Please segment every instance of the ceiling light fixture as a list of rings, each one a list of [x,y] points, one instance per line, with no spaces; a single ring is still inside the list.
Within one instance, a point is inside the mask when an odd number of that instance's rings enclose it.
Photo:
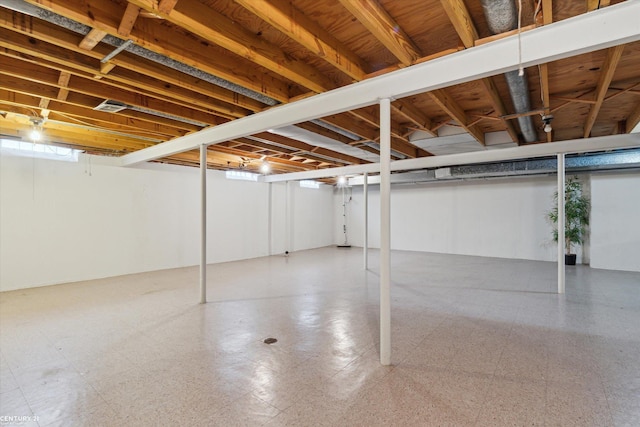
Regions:
[[[271,167],[270,163],[267,160],[263,160],[261,165],[260,166],[260,172],[265,175],[271,172]]]
[[[39,142],[42,138],[42,124],[44,123],[44,119],[40,117],[29,117],[29,121],[32,123],[32,128],[29,134],[29,137],[34,143]]]
[[[337,181],[339,186],[345,186],[347,182],[347,180],[345,176],[339,176]]]
[[[542,115],[542,120],[544,125],[543,129],[546,133],[550,133],[553,129],[551,125],[551,121],[553,120],[554,116],[549,114],[550,115]]]

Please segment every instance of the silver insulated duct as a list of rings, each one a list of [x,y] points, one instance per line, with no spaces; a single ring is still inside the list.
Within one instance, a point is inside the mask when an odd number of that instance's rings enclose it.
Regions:
[[[514,0],[481,0],[485,16],[490,29],[493,34],[497,34],[516,29],[518,24],[518,12]],[[528,87],[526,70],[524,76],[519,76],[517,70],[504,74],[516,113],[525,113],[531,110],[531,104]],[[537,132],[534,126],[531,115],[517,118],[525,142],[530,143],[534,142],[538,140]]]

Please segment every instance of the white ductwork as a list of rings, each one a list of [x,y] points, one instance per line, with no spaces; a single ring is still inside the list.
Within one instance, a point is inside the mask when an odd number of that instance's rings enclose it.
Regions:
[[[497,34],[516,29],[518,26],[518,12],[514,0],[481,0],[484,12],[489,28],[493,34]],[[509,90],[515,112],[519,114],[531,111],[531,104],[527,80],[527,74],[525,69],[524,75],[520,76],[518,71],[514,70],[504,74]],[[539,139],[531,116],[524,116],[517,118],[524,141],[528,143],[536,142]]]

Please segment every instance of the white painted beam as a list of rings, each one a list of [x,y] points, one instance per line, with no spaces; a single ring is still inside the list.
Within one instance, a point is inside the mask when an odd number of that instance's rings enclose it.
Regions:
[[[582,153],[623,148],[629,148],[640,147],[640,133],[636,133],[572,140],[550,143],[530,145],[494,150],[417,158],[413,159],[397,160],[391,163],[391,171],[416,170],[468,164],[492,162],[552,156],[559,154]],[[358,175],[366,172],[371,173],[378,172],[380,164],[359,165],[267,176],[264,181],[269,182],[309,179],[317,179],[345,175]]]
[[[518,39],[515,35],[430,61],[277,107],[221,125],[210,128],[123,156],[122,165],[127,166],[195,149],[202,144],[214,144],[272,129],[294,124],[374,104],[380,99],[387,98],[395,99],[499,74],[518,68]],[[629,1],[521,33],[522,65],[527,67],[635,41],[640,40],[640,26],[637,21],[640,14],[640,1]]]

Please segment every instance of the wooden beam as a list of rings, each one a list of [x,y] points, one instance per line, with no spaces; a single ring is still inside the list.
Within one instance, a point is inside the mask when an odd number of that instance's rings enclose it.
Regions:
[[[551,113],[550,108],[550,93],[548,73],[548,64],[544,63],[539,66],[540,79],[541,85],[541,90],[544,112],[545,115],[549,115]],[[553,138],[553,132],[546,132],[546,136],[547,142],[552,142]]]
[[[167,20],[208,41],[216,44],[228,50],[270,70],[304,87],[316,92],[322,92],[335,88],[336,84],[323,74],[311,66],[288,55],[278,47],[270,43],[204,4],[197,2],[180,3],[179,7],[166,14],[158,9],[155,0],[131,0],[129,1],[144,9],[158,14]]]
[[[4,89],[11,93],[5,100],[10,99],[21,94],[31,96],[37,98],[46,97],[55,100],[59,89],[53,84],[32,83],[23,79],[7,75],[2,75],[0,82],[0,89]],[[163,117],[155,116],[140,112],[127,109],[111,116],[115,119],[119,117],[125,117],[133,123],[137,121],[147,122],[159,125],[167,126],[168,129],[172,128],[176,131],[185,131],[189,132],[201,130],[201,127],[191,124]],[[100,103],[105,98],[100,98],[75,92],[71,92],[64,103],[79,107],[92,109]],[[0,66],[4,63],[0,60]]]
[[[357,135],[367,141],[379,142],[379,131],[368,127],[361,122],[352,120],[347,115],[332,115],[321,118],[321,120],[331,124],[349,132]],[[391,148],[399,153],[400,153],[411,158],[430,156],[430,153],[406,141],[395,138],[393,138],[391,142]]]
[[[506,126],[507,131],[513,142],[518,142],[519,140],[518,134],[512,122],[502,118],[507,114],[507,110],[491,77],[488,77],[481,80],[483,86],[490,99],[491,104],[494,110],[499,116],[504,126]]]
[[[79,77],[77,83],[64,90],[73,93],[79,93],[95,97],[94,106],[98,104],[105,99],[114,99],[127,104],[194,121],[210,125],[217,125],[227,121],[214,115],[175,104],[169,104],[168,102],[130,91],[117,90],[91,78],[86,78],[82,81]],[[37,90],[44,90],[44,85],[56,86],[45,73],[21,75],[19,70],[14,72],[11,64],[6,61],[0,63],[0,74],[3,74],[1,85],[8,89],[7,85],[14,84],[21,85],[13,79],[15,77],[30,82],[35,82],[35,84],[27,84]],[[199,131],[202,127],[196,127]]]
[[[571,103],[577,103],[588,104],[593,105],[597,103],[596,100],[591,99],[587,99],[573,98],[562,96],[555,96],[555,95],[551,97],[556,100],[567,101]]]
[[[116,67],[116,64],[110,61],[109,61],[105,63],[100,63],[100,72],[102,75],[106,75],[107,74]]]
[[[363,109],[358,109],[349,111],[348,114],[366,123],[375,128],[379,128],[379,121],[378,112],[372,114],[367,111]],[[391,134],[399,139],[407,141],[404,130],[400,128],[400,126],[392,122],[391,127]]]
[[[610,0],[586,0],[587,12],[593,11],[599,9],[603,7],[609,6],[610,2]]]
[[[536,28],[536,24],[529,24],[531,25],[523,26],[520,30],[516,29],[496,34],[483,38],[476,40],[473,46],[479,46],[518,34],[519,32],[522,33]]]
[[[607,101],[611,99],[613,99],[623,94],[627,93],[636,95],[640,95],[640,91],[634,90],[632,89],[639,85],[640,85],[640,82],[633,84],[627,88],[626,89],[616,88],[610,86],[609,89],[617,91],[617,92],[609,96],[605,97],[605,101]]]
[[[441,3],[460,38],[466,48],[473,47],[475,42],[479,37],[472,19],[465,5],[463,0],[441,0]]]
[[[82,99],[68,99],[63,102],[53,100],[48,104],[48,109],[74,123],[88,123],[97,127],[105,127],[124,132],[137,132],[141,134],[162,135],[167,138],[183,136],[187,133],[187,130],[172,127],[157,123],[153,123],[125,114],[114,114],[93,110],[96,101],[88,102]],[[24,93],[10,92],[4,89],[0,89],[0,102],[5,108],[9,106],[20,107],[29,109],[40,108],[38,102],[40,97]],[[70,98],[83,98],[80,94]]]
[[[158,5],[158,9],[161,13],[165,14],[169,14],[174,8],[178,0],[160,0]]]
[[[315,134],[323,136],[333,140],[341,142],[345,144],[350,145],[356,141],[346,136],[331,130],[312,122],[303,122],[295,125],[295,126],[306,130]]]
[[[370,163],[366,161],[349,155],[321,147],[318,147],[298,140],[267,132],[265,132],[254,135],[256,138],[282,146],[287,147],[306,152],[311,152],[351,164]]]
[[[601,69],[600,77],[596,89],[596,103],[590,109],[584,128],[583,138],[588,138],[594,125],[606,95],[608,89],[614,75],[615,71],[623,52],[625,45],[620,45],[608,49],[606,58]]]
[[[129,2],[122,18],[119,26],[117,30],[118,34],[124,37],[128,37],[130,35],[133,28],[141,10],[139,7]]]
[[[41,98],[39,102],[38,107],[41,109],[48,109],[48,107],[50,103],[50,99],[46,98]]]
[[[179,87],[167,87],[167,83],[147,78],[141,78],[136,73],[123,69],[116,73],[111,73],[108,79],[101,81],[106,85],[112,86],[128,93],[124,96],[132,96],[131,92],[142,94],[203,112],[208,114],[212,112],[221,117],[243,117],[249,114],[246,110],[211,99],[204,94]],[[38,55],[40,60],[36,61],[25,55],[17,55],[8,50],[0,51],[0,55],[7,55],[17,60],[8,64],[0,64],[0,68],[14,72],[20,72],[19,68],[33,70],[34,78],[38,77],[36,71],[47,74],[49,70],[43,70],[42,66],[52,69],[66,71],[83,78],[95,78],[95,68],[99,66],[99,61],[80,57],[77,61],[69,62],[70,55],[53,46],[41,46]],[[29,46],[22,48],[17,45],[17,41],[7,45],[0,39],[0,47],[6,47],[10,46],[24,52],[29,52]],[[106,98],[113,98],[118,91],[111,97],[108,91],[95,96]],[[26,61],[30,62],[30,66],[22,64]],[[21,77],[26,77],[26,73],[21,73]],[[22,43],[29,43],[25,39]],[[96,86],[86,83],[92,87]],[[0,29],[0,34],[4,31]]]
[[[300,167],[307,170],[317,168],[314,166],[309,164],[308,162],[321,162],[333,166],[342,166],[350,163],[336,162],[329,160],[317,158],[310,154],[304,153],[293,155],[289,155],[291,159],[286,159],[273,156],[269,158],[269,163],[276,163],[289,166]],[[235,155],[246,160],[259,160],[263,157],[262,153],[243,150],[233,147],[226,147],[223,145],[217,145],[213,147],[215,151]],[[295,158],[299,158],[303,161],[294,161]],[[241,142],[241,140],[233,140],[236,141]],[[259,167],[255,167],[256,171]]]
[[[167,31],[161,20],[145,20],[145,25],[138,28],[128,37],[138,45],[157,53],[186,64],[194,66],[203,71],[283,102],[287,102],[289,98],[289,83],[274,76],[246,67],[246,62],[232,55],[221,56],[218,49],[209,47],[203,43],[193,43],[193,36],[182,32],[172,31]],[[117,32],[118,27],[122,17],[122,8],[118,2],[104,1],[91,3],[91,13],[87,13],[87,1],[53,0],[28,0],[29,2],[47,10],[92,27],[105,31],[109,34],[120,37]],[[205,10],[205,16],[209,15],[211,10],[207,6],[201,5]],[[149,0],[145,3],[152,3],[156,6],[155,0]]]
[[[213,98],[254,112],[264,109],[265,104],[232,91],[172,69],[160,66],[144,59],[122,54],[110,61],[119,67],[118,72],[110,74],[110,79],[135,86],[138,80],[147,84],[154,84],[156,93],[177,93],[182,88],[193,91],[191,96],[194,100],[199,99]],[[30,41],[34,38],[51,44],[38,46],[41,58],[91,73],[98,68],[97,62],[89,58],[100,60],[112,50],[105,46],[97,46],[93,51],[84,51],[78,48],[78,36],[51,24],[35,19],[26,26],[14,22],[9,11],[0,8],[0,27],[10,30],[28,37],[18,39],[14,36],[9,38],[11,43],[5,46],[30,55],[33,47]],[[159,80],[154,82],[147,78],[142,79],[134,73]],[[65,50],[82,53],[82,56],[68,54]],[[165,88],[167,83],[171,85],[170,89]],[[230,114],[235,114],[230,111],[221,110]],[[48,55],[41,55],[44,51]],[[0,35],[8,33],[1,32]]]
[[[434,101],[453,119],[466,131],[474,137],[479,142],[483,145],[485,145],[484,135],[480,130],[473,126],[469,126],[469,122],[465,112],[459,104],[443,89],[439,89],[428,93]]]
[[[366,63],[319,25],[307,17],[288,0],[236,0],[236,2],[254,14],[332,65],[357,81],[363,80],[368,71],[369,67]]]
[[[544,112],[545,116],[551,114],[550,105],[550,90],[548,72],[548,63],[540,64],[539,69],[541,90]],[[543,25],[550,25],[553,21],[553,9],[552,0],[542,0],[542,13]],[[547,142],[553,142],[553,131],[551,132],[546,132],[546,138]]]
[[[628,132],[629,132],[635,128],[640,122],[640,103],[638,103],[636,107],[630,114],[626,120],[626,127]]]
[[[65,89],[68,87],[71,75],[69,72],[61,72],[57,83],[60,88],[56,99],[60,101],[65,101],[69,94],[69,90]]]
[[[409,121],[419,129],[436,136],[436,134],[431,131],[432,122],[430,118],[425,115],[422,111],[417,108],[411,103],[405,100],[391,102],[391,107],[393,111],[402,116]]]
[[[544,114],[546,110],[542,109],[536,109],[538,110],[533,110],[522,113],[516,113],[503,116],[502,118],[506,120],[511,120],[516,119],[522,117],[532,116]]]
[[[473,47],[479,36],[469,12],[463,0],[441,0],[441,3],[464,45],[467,48]],[[491,105],[499,117],[506,115],[507,111],[503,101],[491,77],[482,79],[482,85],[489,98]],[[505,127],[513,142],[519,142],[519,137],[512,123],[506,120],[502,120]],[[473,127],[474,133],[470,132],[474,137],[484,144],[484,136],[479,140],[480,133]],[[451,100],[442,99],[441,101],[447,101],[445,104]],[[465,127],[465,122],[460,124]],[[472,124],[467,126],[472,129]],[[451,106],[456,110],[456,106]],[[454,112],[459,114],[459,110]]]
[[[410,38],[380,4],[377,0],[340,0],[340,3],[353,15],[405,66],[409,66],[422,56],[419,49]]]
[[[281,0],[236,0],[236,2],[308,49],[357,81],[366,79],[369,66],[349,49],[338,41],[329,33],[294,7],[289,1]],[[405,114],[412,122],[423,124],[428,121],[418,109],[405,107]],[[379,122],[366,113],[352,112],[356,116],[379,128]],[[391,130],[397,137],[404,138],[403,133],[397,127]]]
[[[108,33],[99,29],[93,28],[84,38],[79,44],[79,48],[86,50],[92,50]]]

